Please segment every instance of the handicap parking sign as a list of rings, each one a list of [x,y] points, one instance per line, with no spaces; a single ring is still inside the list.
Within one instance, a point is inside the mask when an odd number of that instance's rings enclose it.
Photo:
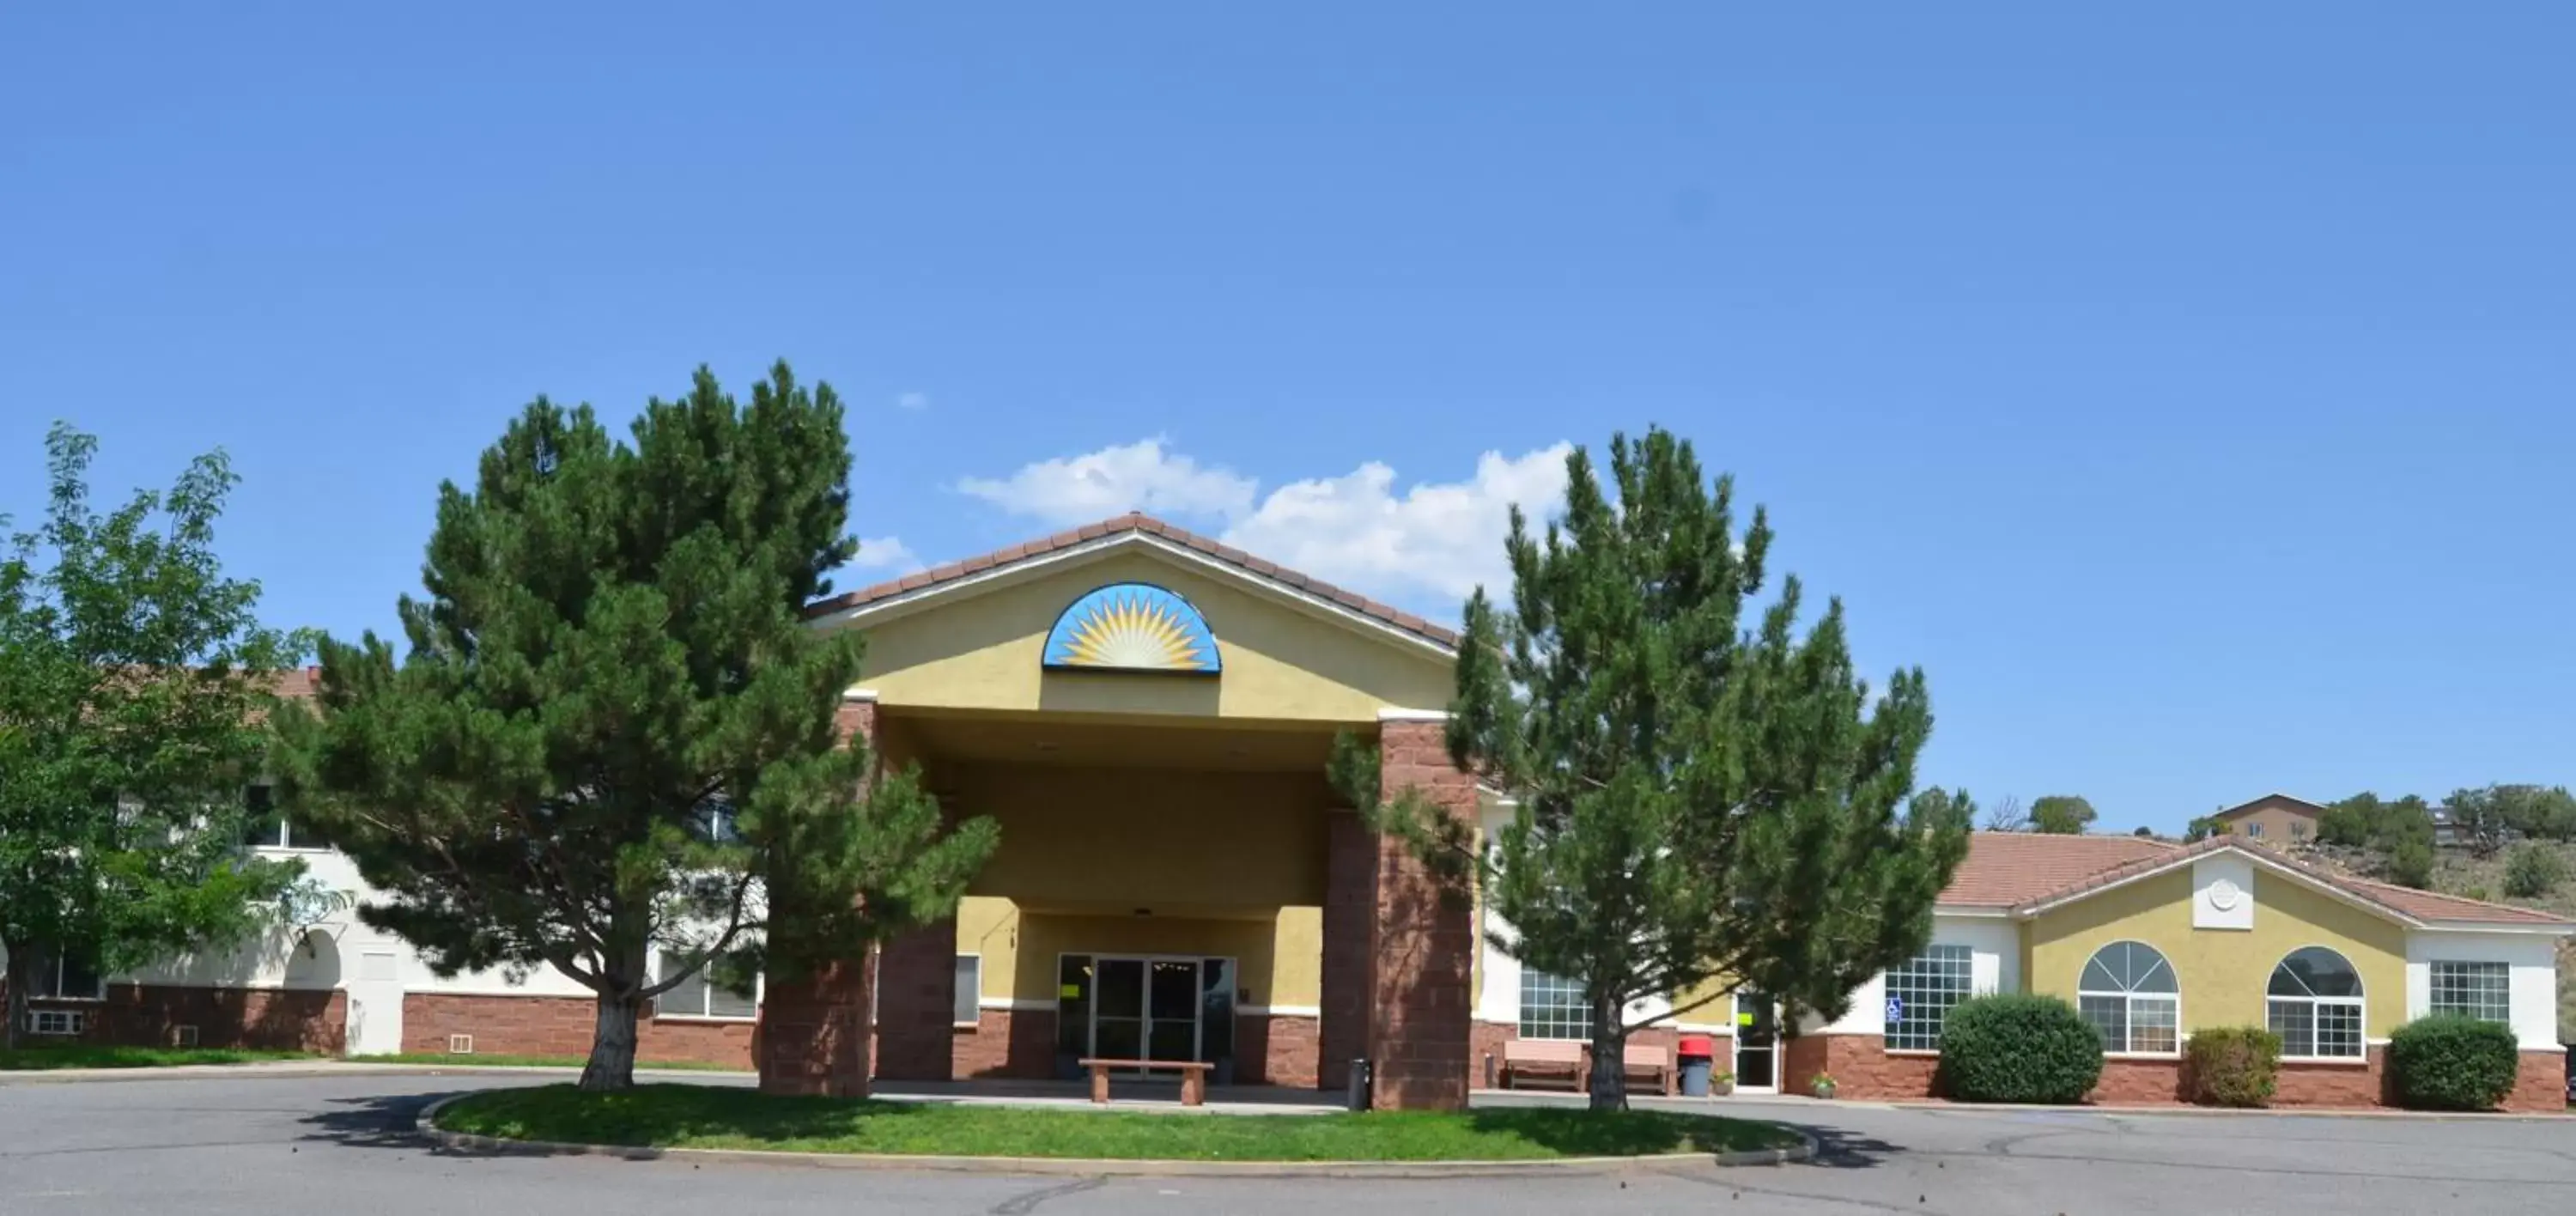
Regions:
[[[1890,996],[1886,999],[1885,1010],[1885,1021],[1891,1025],[1900,1024],[1903,1020],[1903,998]]]

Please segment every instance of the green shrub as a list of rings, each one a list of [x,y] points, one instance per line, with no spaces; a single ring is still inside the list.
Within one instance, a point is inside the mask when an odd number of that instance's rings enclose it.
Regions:
[[[2511,898],[2532,899],[2547,895],[2567,879],[2566,863],[2559,853],[2548,846],[2536,843],[2526,843],[2516,848],[2509,857],[2504,882],[2504,892]]]
[[[2397,842],[2389,851],[2385,868],[2385,878],[2395,884],[2417,889],[2429,889],[2434,866],[2434,853],[2430,842],[2412,839]]]
[[[2103,1068],[2103,1045],[2098,1031],[2061,997],[2008,994],[1972,998],[1951,1009],[1943,1022],[1937,1081],[1942,1093],[1961,1101],[2054,1104],[2078,1103],[2097,1085]]]
[[[2249,1108],[2266,1106],[2275,1092],[2277,1066],[2282,1049],[2280,1037],[2261,1027],[2212,1028],[2196,1031],[2186,1046],[2186,1069],[2192,1102],[2203,1105]]]
[[[2398,1103],[2411,1109],[2472,1111],[2493,1109],[2513,1090],[2519,1066],[2519,1045],[2511,1030],[2503,1025],[2454,1014],[2426,1017],[2399,1027],[2394,1033],[2386,1057]]]

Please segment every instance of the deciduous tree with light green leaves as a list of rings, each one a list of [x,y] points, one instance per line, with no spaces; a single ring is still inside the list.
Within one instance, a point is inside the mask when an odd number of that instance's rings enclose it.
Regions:
[[[0,571],[0,950],[6,953],[7,1026],[0,1043],[13,1047],[26,1023],[28,998],[70,968],[95,974],[131,969],[189,950],[232,946],[284,916],[284,900],[300,891],[298,863],[259,858],[244,851],[245,786],[258,775],[277,675],[299,658],[300,638],[261,626],[256,617],[257,583],[225,577],[213,543],[215,525],[236,479],[220,451],[195,460],[167,493],[140,493],[106,515],[92,508],[87,481],[97,442],[65,425],[49,432],[50,501],[41,525],[16,535]]]
[[[838,738],[835,708],[862,671],[858,636],[809,628],[798,613],[857,550],[846,529],[851,461],[840,404],[828,386],[801,387],[781,363],[742,406],[702,369],[685,398],[651,402],[621,443],[592,414],[537,399],[483,455],[473,489],[444,484],[424,569],[425,597],[400,602],[408,652],[380,638],[323,643],[318,715],[286,714],[282,786],[289,806],[351,857],[383,898],[360,908],[362,919],[411,941],[440,972],[549,965],[596,993],[596,1029],[581,1088],[630,1088],[643,1003],[712,965],[724,986],[747,990],[753,967],[787,970],[861,955],[873,939],[947,915],[998,839],[989,819],[949,826],[910,770],[877,773],[867,744]]]
[[[1509,929],[1493,942],[1528,967],[1580,983],[1592,1018],[1591,1105],[1624,1108],[1623,1050],[1639,1000],[1737,986],[1770,994],[1793,1010],[1840,1016],[1857,987],[1926,944],[1934,900],[1964,854],[1975,809],[1964,793],[1913,790],[1914,761],[1933,724],[1922,672],[1900,669],[1880,696],[1854,672],[1839,601],[1803,622],[1804,593],[1794,577],[1762,605],[1772,532],[1762,511],[1737,535],[1730,478],[1708,479],[1689,444],[1658,428],[1634,444],[1621,435],[1610,444],[1611,499],[1585,450],[1569,456],[1566,516],[1537,535],[1516,508],[1506,548],[1515,583],[1500,608],[1480,588],[1467,604],[1447,741],[1452,761],[1518,800],[1513,819],[1489,840],[1412,791],[1381,801],[1375,750],[1349,738],[1336,749],[1334,780],[1380,830],[1399,834],[1457,894],[1475,886]]]
[[[2048,795],[2036,799],[2030,804],[2029,815],[2030,831],[2046,834],[2084,834],[2097,818],[2096,812],[2087,799],[2070,795]]]

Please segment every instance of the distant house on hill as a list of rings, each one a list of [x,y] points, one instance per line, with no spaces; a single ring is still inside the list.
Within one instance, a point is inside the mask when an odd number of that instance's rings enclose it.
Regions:
[[[2211,817],[2219,833],[2279,847],[2306,843],[2315,837],[2318,823],[2325,810],[2323,806],[2276,792],[2219,812]]]

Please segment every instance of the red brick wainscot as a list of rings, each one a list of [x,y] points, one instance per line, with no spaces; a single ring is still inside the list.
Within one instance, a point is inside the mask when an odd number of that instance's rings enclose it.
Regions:
[[[1783,1068],[1781,1090],[1784,1094],[1811,1094],[1813,1077],[1821,1073],[1834,1077],[1838,1097],[1883,1100],[1923,1099],[1933,1095],[1933,1081],[1939,1059],[1935,1053],[1888,1053],[1880,1037],[1869,1035],[1809,1035],[1785,1039],[1782,1045]]]
[[[1004,1009],[982,1008],[976,1025],[953,1027],[951,1055],[954,1079],[1048,1079],[1057,1076],[1057,1012],[1051,1008]],[[1308,1015],[1244,1012],[1236,1015],[1234,1084],[1314,1088],[1319,1080],[1319,1019]]]
[[[51,1041],[130,1046],[177,1046],[181,1027],[195,1027],[198,1047],[341,1054],[345,1046],[347,1002],[345,993],[336,990],[218,988],[124,983],[109,985],[101,1001],[30,1000],[30,1008],[82,1012],[87,1023],[81,1035],[61,1037],[21,1034],[21,1044],[38,1045]]]
[[[409,993],[404,996],[403,1051],[446,1054],[450,1035],[472,1035],[474,1054],[587,1056],[596,1027],[596,1004],[590,997]],[[755,1022],[667,1018],[647,1015],[638,1024],[637,1063],[697,1062],[750,1071]]]
[[[1501,1085],[1504,1045],[1519,1038],[1516,1024],[1479,1021],[1471,1024],[1471,1085],[1477,1089],[1496,1088]],[[1630,1031],[1628,1045],[1660,1047],[1678,1069],[1677,1043],[1685,1034],[1706,1032],[1685,1032],[1669,1026],[1652,1026]],[[1718,1039],[1716,1068],[1723,1071],[1730,1067],[1731,1054],[1725,1035],[1713,1035]],[[1578,1091],[1588,1092],[1590,1072],[1590,1047],[1586,1044]]]
[[[2567,1091],[2567,1053],[2563,1050],[2527,1051],[2521,1054],[2516,1087],[2506,1098],[2504,1107],[2506,1111],[2529,1113],[2563,1113],[2568,1110]]]

